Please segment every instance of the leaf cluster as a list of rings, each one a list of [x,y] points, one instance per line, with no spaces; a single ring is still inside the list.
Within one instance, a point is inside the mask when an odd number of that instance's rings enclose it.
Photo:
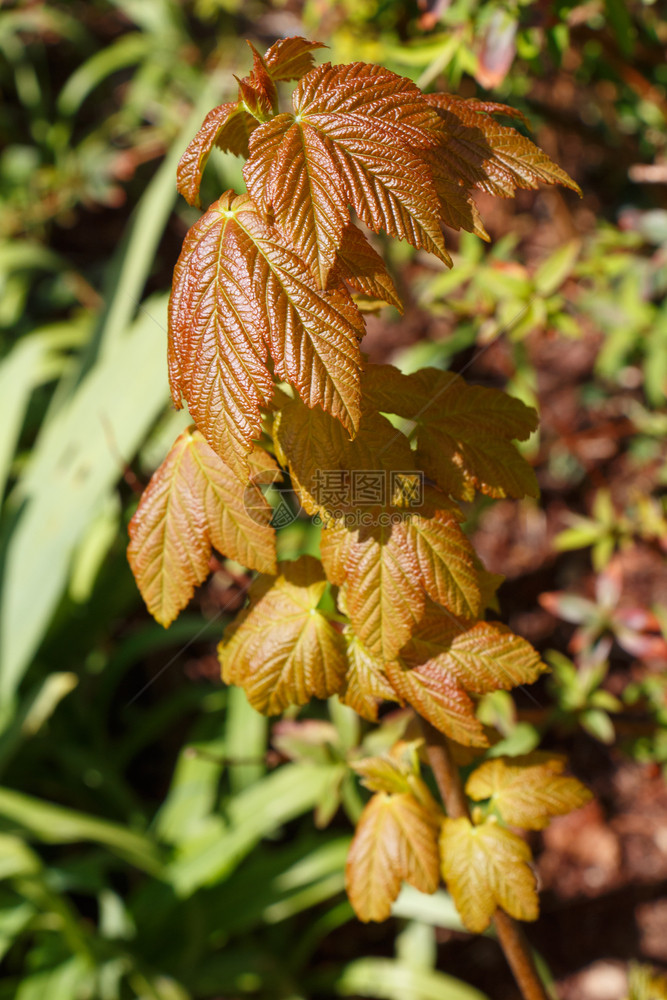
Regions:
[[[464,790],[474,806],[471,817],[448,818],[435,803],[420,776],[417,762],[395,752],[361,761],[355,767],[374,794],[363,812],[347,859],[346,878],[347,891],[359,918],[365,921],[387,919],[403,880],[426,893],[434,892],[442,876],[467,927],[478,934],[486,929],[498,906],[519,920],[536,920],[538,913],[538,898],[530,848],[516,830],[541,830],[554,818],[586,804],[591,794],[577,779],[563,775],[564,760],[539,752],[513,758],[500,757],[485,761],[470,774]]]
[[[480,622],[491,586],[459,526],[458,500],[470,500],[477,490],[492,497],[537,495],[535,476],[514,445],[537,427],[535,411],[497,390],[469,386],[457,375],[428,369],[407,377],[390,366],[364,365],[359,346],[365,327],[355,293],[401,305],[385,266],[349,212],[370,229],[406,240],[450,263],[441,226],[444,222],[484,235],[471,194],[476,187],[504,197],[544,180],[575,185],[528,139],[492,118],[502,106],[421,93],[410,81],[372,64],[311,67],[315,43],[286,38],[261,56],[253,49],[253,70],[239,82],[238,98],[211,111],[180,162],[179,190],[196,204],[203,167],[214,145],[248,157],[244,172],[249,194],[224,193],[188,232],[174,275],[169,324],[169,374],[175,406],[185,400],[198,428],[180,438],[156,474],[131,524],[130,562],[151,612],[167,626],[207,574],[211,545],[226,556],[269,574],[276,572],[273,530],[264,516],[252,527],[246,512],[257,473],[278,467],[257,442],[266,429],[269,449],[287,471],[305,510],[323,520],[321,570],[305,559],[259,580],[250,593],[250,604],[220,647],[224,677],[245,687],[252,704],[269,713],[336,693],[365,717],[375,718],[380,699],[407,701],[443,731],[463,743],[485,744],[470,695],[533,681],[543,668],[530,646],[498,624]],[[338,496],[332,505],[319,484],[322,471],[346,485],[356,474],[379,473],[387,489],[370,501]],[[278,83],[297,78],[290,112],[279,111]],[[328,584],[335,588],[340,614],[332,616],[318,605]],[[383,415],[395,414],[413,425],[409,439]],[[406,482],[426,486],[417,499],[404,488]],[[366,519],[361,527],[353,517],[363,506]]]
[[[406,703],[448,737],[467,746],[489,745],[474,702],[479,695],[533,682],[545,668],[531,646],[500,623],[483,620],[499,580],[485,573],[461,528],[460,503],[479,493],[492,497],[538,495],[534,473],[515,445],[536,430],[536,411],[496,389],[469,386],[460,376],[429,368],[408,376],[389,365],[365,364],[360,347],[365,328],[359,297],[401,307],[398,295],[367,231],[399,238],[451,265],[442,224],[487,237],[471,194],[476,188],[503,198],[542,182],[577,185],[526,137],[493,117],[506,106],[421,92],[412,82],[373,64],[312,66],[314,44],[295,37],[277,42],[262,56],[253,49],[253,70],[238,82],[238,97],[212,111],[180,161],[177,185],[188,201],[197,205],[202,172],[213,146],[244,156],[247,193],[224,192],[189,230],[176,266],[169,308],[169,377],[175,407],[186,404],[197,427],[182,434],[153,478],[130,525],[129,560],[147,605],[158,621],[167,627],[206,576],[212,549],[261,573],[250,588],[248,605],[228,628],[218,649],[224,681],[243,687],[251,705],[266,715],[334,695],[362,716],[375,721],[381,701]],[[442,856],[443,870],[457,899],[462,855],[482,872],[488,851],[517,873],[518,906],[491,883],[479,892],[518,915],[534,914],[524,843],[489,821],[464,828],[460,820],[445,820],[415,774],[403,777],[381,778],[359,827],[351,857],[350,893],[368,900],[365,919],[383,917],[403,878],[432,893],[440,878],[438,837],[453,840]],[[279,476],[286,469],[303,508],[322,523],[321,562],[311,556],[276,564],[275,533],[257,484]],[[280,111],[279,84],[296,78],[289,112]]]

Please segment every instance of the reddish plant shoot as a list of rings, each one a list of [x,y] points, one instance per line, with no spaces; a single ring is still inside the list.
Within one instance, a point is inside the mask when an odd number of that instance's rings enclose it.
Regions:
[[[470,386],[458,375],[430,368],[406,376],[392,366],[367,364],[361,350],[368,301],[401,308],[398,293],[367,231],[406,241],[451,266],[442,224],[489,239],[472,196],[477,189],[503,198],[545,182],[579,190],[569,176],[524,135],[495,117],[523,117],[506,105],[421,92],[412,82],[374,64],[313,65],[318,44],[290,37],[253,56],[253,70],[238,83],[238,98],[212,110],[180,161],[177,189],[195,206],[206,161],[214,146],[243,157],[246,192],[224,191],[189,231],[176,266],[169,315],[169,378],[175,407],[187,406],[195,426],[180,436],[148,485],[130,525],[129,559],[141,593],[156,620],[168,627],[208,575],[211,548],[257,572],[247,606],[227,629],[219,647],[223,679],[243,687],[252,706],[268,715],[334,695],[372,722],[385,701],[406,705],[469,755],[482,754],[490,738],[476,716],[476,698],[488,692],[532,683],[546,669],[532,646],[498,622],[484,620],[500,580],[484,571],[461,527],[460,502],[480,492],[490,497],[538,496],[535,473],[514,445],[536,430],[537,412],[499,390]],[[372,795],[358,824],[347,864],[347,891],[360,920],[385,920],[404,880],[429,893],[444,879],[468,928],[485,931],[498,906],[519,920],[535,920],[538,903],[529,847],[516,829],[533,830],[588,800],[588,791],[563,773],[563,761],[545,754],[487,760],[472,772],[465,788],[472,814],[450,818],[432,797],[421,776],[419,743],[399,741],[390,753],[355,764]],[[322,523],[321,561],[309,556],[277,565],[271,512],[256,484],[279,477],[287,469],[302,508]],[[280,110],[278,84],[295,80],[290,110]],[[412,429],[408,438],[385,415],[402,417]]]

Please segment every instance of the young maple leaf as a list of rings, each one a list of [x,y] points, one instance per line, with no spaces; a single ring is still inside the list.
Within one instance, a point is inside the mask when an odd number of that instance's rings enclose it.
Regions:
[[[267,365],[270,353],[277,377],[290,382],[308,406],[328,409],[352,434],[359,423],[360,341],[364,331],[363,320],[343,286],[326,290],[316,288],[313,278],[277,230],[262,219],[247,195],[238,197],[227,191],[189,231],[175,269],[169,316],[169,375],[175,406],[180,407],[183,396],[198,427],[225,460],[242,471],[245,467],[245,457],[261,430],[261,407],[269,405],[273,392],[273,378]]]
[[[393,657],[410,636],[424,608],[425,593],[460,617],[476,618],[482,606],[472,548],[457,523],[456,514],[444,495],[428,493],[419,509],[403,509],[391,503],[398,497],[385,495],[379,502],[364,507],[367,525],[345,524],[345,515],[355,510],[354,496],[327,497],[321,484],[322,471],[338,475],[343,485],[359,471],[382,476],[384,483],[397,473],[408,474],[414,468],[413,456],[406,438],[378,413],[363,412],[356,437],[351,442],[325,412],[305,408],[298,400],[283,399],[274,420],[273,435],[278,459],[289,467],[291,479],[306,511],[322,516],[327,526],[321,537],[321,554],[329,580],[336,585],[345,585],[348,612],[356,633],[371,653],[385,660]]]
[[[498,906],[517,919],[529,921],[537,919],[539,908],[535,877],[529,865],[532,858],[529,847],[520,837],[491,820],[475,826],[466,818],[452,819],[446,818],[442,824],[439,842],[442,874],[463,921],[471,932],[480,933],[486,930]]]
[[[260,123],[237,101],[221,104],[209,112],[197,133],[186,149],[177,167],[177,190],[191,206],[201,207],[199,192],[204,168],[214,146],[239,156],[248,157],[249,136]]]
[[[259,493],[253,497],[253,517],[247,511],[247,490],[235,474],[216,454],[197,430],[188,430],[179,436],[163,463],[154,474],[129,525],[128,559],[141,593],[149,610],[159,623],[167,627],[191,598],[195,587],[203,582],[208,574],[212,547],[243,565],[269,573],[275,571],[275,533],[270,524],[271,511]],[[279,469],[265,451],[257,450],[249,456],[250,469],[254,472]],[[267,516],[261,517],[263,507]]]
[[[531,407],[499,390],[469,385],[455,373],[426,368],[406,376],[391,365],[368,365],[364,374],[364,393],[380,411],[398,414],[416,423],[417,460],[426,473],[449,495],[466,500],[472,499],[475,489],[494,498],[509,496],[520,498],[526,495],[537,496],[539,491],[533,470],[513,444],[513,440],[525,440],[537,426],[537,414]]]
[[[396,794],[378,793],[371,798],[361,816],[349,851],[346,867],[346,890],[357,915],[362,922],[387,920],[391,913],[391,905],[398,895],[402,881],[406,881],[422,892],[434,893],[439,882],[437,836],[437,821],[433,814],[411,794]]]
[[[364,223],[377,233],[381,230],[431,252],[451,266],[440,227],[438,200],[423,150],[437,146],[438,140],[430,128],[439,127],[438,113],[427,104],[418,88],[410,81],[378,66],[357,63],[344,66],[321,65],[310,71],[298,84],[292,96],[293,113],[278,115],[253,133],[244,175],[249,192],[263,211],[272,213],[277,226],[292,236],[298,252],[324,288],[349,220],[348,203]]]
[[[292,704],[306,704],[312,697],[327,698],[339,690],[343,681],[346,665],[342,636],[318,607],[327,585],[320,563],[312,557],[304,556],[296,561],[280,564],[277,578],[260,577],[251,587],[249,605],[227,630],[218,648],[225,683],[243,686],[251,706],[266,714],[277,714]]]
[[[535,649],[500,623],[477,622],[473,623],[458,620],[448,611],[434,604],[428,604],[424,615],[398,656],[384,665],[385,672],[396,692],[436,727],[458,743],[468,746],[484,746],[488,743],[468,693],[481,694],[500,688],[507,689],[522,683],[531,683],[546,669]]]
[[[251,74],[239,81],[239,96],[237,101],[221,104],[209,113],[180,160],[177,170],[177,189],[190,205],[200,206],[199,190],[205,165],[214,146],[247,159],[249,152],[249,137],[261,120],[248,110],[252,108],[261,115],[268,114],[274,109],[276,100],[275,82],[300,78],[313,67],[312,51],[323,46],[299,37],[278,40],[262,58],[251,45],[254,66]]]
[[[346,627],[343,632],[346,643],[347,668],[343,685],[338,694],[340,700],[369,721],[377,721],[379,704],[383,701],[396,701],[398,696],[385,675],[382,662],[369,651],[350,627]]]
[[[280,39],[267,50],[264,57],[265,64],[273,80],[278,81],[298,80],[313,68],[313,51],[327,47],[322,43],[308,40],[298,35],[286,38]]]
[[[504,821],[510,825],[533,830],[540,830],[548,825],[552,817],[568,813],[586,804],[592,797],[590,791],[577,779],[562,775],[565,765],[564,759],[538,752],[514,758],[502,757],[486,761],[471,774],[466,784],[466,794],[475,801],[490,800],[490,806],[496,809]]]
[[[540,183],[561,184],[581,194],[579,186],[538,147],[512,127],[499,124],[492,116],[497,112],[515,117],[523,117],[511,108],[492,102],[483,102],[440,93],[424,95],[426,100],[436,111],[440,120],[443,140],[437,151],[443,174],[456,178],[466,188],[474,187],[500,197],[513,197],[516,188],[535,189]]]
[[[342,278],[353,291],[369,298],[381,301],[393,306],[402,312],[403,308],[392,280],[387,271],[381,257],[373,250],[368,241],[356,226],[348,224],[343,232],[341,244],[337,249],[335,267],[329,278],[329,283],[336,282]]]
[[[280,392],[276,404],[277,408],[272,431],[276,453],[280,462],[289,467],[291,478],[302,505],[308,513],[319,515],[326,524],[335,519],[336,512],[351,513],[358,508],[350,487],[352,473],[369,472],[389,476],[396,470],[416,470],[412,453],[404,435],[394,429],[387,419],[378,413],[366,410],[362,414],[355,437],[351,440],[336,420],[319,408],[307,409],[299,399],[290,399]],[[323,479],[325,473],[329,476],[336,475],[341,488],[332,491]]]
[[[397,695],[412,706],[421,716],[452,739],[465,746],[487,746],[488,742],[481,724],[475,715],[475,704],[453,675],[432,662],[413,665],[398,657],[385,663],[385,672]]]
[[[381,661],[391,659],[412,634],[423,612],[425,598],[420,579],[419,564],[415,555],[406,544],[400,532],[400,526],[379,524],[370,528],[350,531],[344,528],[331,528],[324,531],[321,538],[321,554],[324,567],[331,582],[344,586],[347,611],[355,632],[370,651]],[[335,568],[342,565],[344,576],[335,576]]]
[[[402,652],[403,659],[414,664],[434,663],[451,673],[467,691],[482,694],[495,690],[507,690],[522,684],[531,684],[548,669],[535,649],[524,639],[516,635],[505,625],[499,622],[465,621],[456,618],[445,609],[430,602],[409,645]]]

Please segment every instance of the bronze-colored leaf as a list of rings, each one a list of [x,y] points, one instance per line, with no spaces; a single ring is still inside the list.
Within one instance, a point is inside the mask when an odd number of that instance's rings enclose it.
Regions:
[[[481,722],[475,717],[475,705],[454,674],[448,671],[435,661],[414,664],[401,657],[385,663],[385,671],[396,693],[434,726],[455,741],[466,746],[488,746]]]
[[[229,627],[219,647],[223,678],[226,683],[243,686],[251,706],[266,714],[278,714],[289,705],[305,705],[312,697],[326,698],[339,691],[343,682],[346,666],[343,637],[318,607],[326,587],[326,581],[320,563],[309,555],[294,562],[281,563],[277,578],[260,577],[250,590],[250,605]]]
[[[165,460],[153,476],[129,525],[128,559],[147,607],[159,623],[167,627],[191,598],[194,590],[208,575],[212,547],[243,565],[266,572],[275,571],[275,547],[274,532],[270,525],[271,510],[260,495],[254,498],[252,516],[247,511],[247,488],[210,447],[198,431],[190,429],[179,436]],[[249,459],[250,471],[277,470],[274,462],[265,452],[258,450]]]
[[[381,792],[373,796],[362,813],[349,851],[346,869],[346,888],[351,902],[359,919],[363,921],[383,921],[391,915],[391,905],[398,895],[402,880],[407,881],[422,892],[434,893],[439,883],[437,836],[437,824],[432,814],[410,794],[391,795]]]
[[[217,146],[224,151],[230,151],[236,155],[245,157],[249,155],[248,144],[249,136],[259,123],[237,101],[223,104],[213,109],[206,117],[199,130],[181,158],[177,170],[177,189],[191,206],[200,206],[199,191],[204,168],[213,146]]]
[[[273,395],[273,378],[267,365],[270,352],[276,376],[290,382],[308,405],[326,408],[353,433],[359,420],[360,341],[364,322],[343,287],[322,291],[277,230],[265,223],[247,196],[236,198],[227,191],[189,231],[176,267],[170,306],[170,380],[175,404],[180,407],[183,396],[199,428],[227,462],[243,470],[247,452],[261,431],[261,408],[268,405]]]
[[[453,677],[469,692],[481,694],[499,689],[508,690],[521,684],[532,684],[547,668],[536,651],[527,641],[513,633],[503,623],[482,621],[468,622],[460,620],[443,608],[429,603],[416,631],[410,642],[400,653],[406,665],[422,668],[426,663],[434,670],[443,671]]]
[[[310,71],[300,81],[293,94],[293,113],[278,116],[253,133],[249,159],[243,172],[249,190],[257,204],[274,213],[275,223],[298,241],[299,251],[324,287],[348,220],[347,205],[375,232],[383,231],[431,252],[450,265],[440,228],[438,200],[424,150],[437,147],[439,139],[432,130],[439,127],[439,117],[412,82],[380,67],[357,63],[347,66],[322,65]]]
[[[582,193],[570,176],[533,143],[510,126],[501,125],[486,110],[487,106],[508,115],[510,109],[501,105],[486,105],[482,102],[461,100],[448,94],[429,94],[425,96],[427,103],[436,108],[442,124],[443,139],[437,152],[444,170],[467,186],[475,187],[497,196],[512,197],[517,188],[537,188],[539,183],[560,184]]]
[[[300,79],[313,67],[313,58],[312,53],[317,49],[326,47],[323,43],[310,41],[302,37],[294,36],[276,41],[267,51],[264,57],[265,63],[274,81],[284,81]]]
[[[379,704],[384,700],[397,701],[396,693],[385,675],[382,661],[372,655],[350,628],[345,628],[344,633],[347,645],[346,650],[348,664],[344,684],[339,694],[339,699],[363,717],[371,721],[377,721]]]
[[[402,312],[403,307],[393,282],[386,269],[381,257],[373,250],[368,241],[356,226],[348,224],[343,233],[342,241],[336,252],[336,275],[344,280],[355,291],[370,298],[386,302]]]
[[[365,371],[364,391],[378,409],[404,417],[416,423],[417,456],[422,468],[447,494],[464,499],[471,499],[476,489],[492,497],[539,495],[534,471],[513,445],[514,440],[525,440],[537,426],[537,413],[531,408],[500,390],[468,385],[458,374],[427,368],[406,376],[390,365],[369,365]]]

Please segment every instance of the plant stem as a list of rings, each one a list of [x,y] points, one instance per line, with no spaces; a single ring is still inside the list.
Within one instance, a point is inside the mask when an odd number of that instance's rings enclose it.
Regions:
[[[509,915],[499,908],[494,915],[493,921],[499,942],[518,985],[525,1000],[549,1000],[536,968],[527,942],[520,926]],[[453,819],[462,818],[471,819],[458,769],[453,760],[445,736],[421,717],[419,721],[426,744],[426,750],[433,773],[449,817]]]

